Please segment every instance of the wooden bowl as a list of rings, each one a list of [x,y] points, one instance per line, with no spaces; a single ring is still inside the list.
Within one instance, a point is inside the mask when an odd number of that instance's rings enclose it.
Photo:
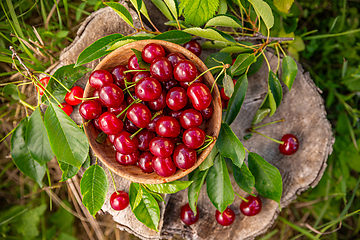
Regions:
[[[138,167],[133,165],[127,166],[121,165],[116,161],[115,154],[115,149],[108,139],[102,144],[95,141],[100,132],[95,128],[92,122],[86,124],[87,120],[83,120],[85,132],[89,140],[91,147],[102,163],[103,163],[113,172],[131,181],[140,183],[151,184],[156,184],[174,181],[187,175],[199,166],[210,152],[214,145],[215,141],[199,155],[196,163],[192,168],[185,170],[178,169],[175,174],[169,177],[161,177],[154,172],[152,173],[145,173]],[[134,54],[132,48],[136,49],[140,51],[149,43],[156,43],[161,45],[167,53],[174,52],[181,52],[187,59],[192,61],[200,72],[204,72],[208,69],[203,62],[195,55],[193,53],[178,45],[173,43],[160,40],[143,40],[141,41],[133,42],[123,46],[113,51],[98,64],[95,70],[104,69],[110,71],[117,65],[123,65],[127,66],[128,59]],[[221,101],[219,91],[215,83],[215,86],[212,92],[212,103],[214,110],[213,116],[207,121],[203,129],[207,135],[218,137],[221,125],[222,113]],[[211,73],[208,72],[203,75],[204,82],[210,90],[214,83],[214,79]],[[92,97],[95,89],[91,87],[89,83],[87,83],[84,93],[84,97]]]

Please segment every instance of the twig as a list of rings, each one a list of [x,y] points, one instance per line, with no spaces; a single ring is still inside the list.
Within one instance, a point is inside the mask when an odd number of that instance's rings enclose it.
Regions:
[[[46,31],[48,28],[48,26],[50,19],[52,16],[56,8],[56,5],[59,4],[60,0],[57,0],[57,4],[54,4],[46,20],[45,27]]]
[[[310,230],[316,233],[321,235],[325,235],[333,233],[339,230],[342,226],[342,221],[340,221],[339,226],[339,227],[334,230],[333,230],[329,232],[325,232],[323,233],[317,230],[307,223],[300,223],[299,226],[304,226],[308,228]]]
[[[25,69],[30,77],[34,75],[33,74],[31,70],[25,65],[20,57],[12,46],[9,47],[9,48],[12,52],[12,59],[13,59],[17,58],[19,62]]]
[[[272,42],[275,41],[279,42],[288,41],[293,41],[294,39],[295,38],[283,37],[269,37],[269,38],[260,33],[254,33],[253,36],[243,36],[235,38],[234,37],[235,41],[241,41],[258,40],[268,40],[268,42]]]

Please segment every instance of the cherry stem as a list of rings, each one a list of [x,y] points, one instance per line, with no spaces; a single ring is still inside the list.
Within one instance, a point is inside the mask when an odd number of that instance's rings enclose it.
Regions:
[[[100,143],[104,143],[106,139],[107,135],[103,132],[102,132],[100,133],[99,133],[96,139],[96,142]]]
[[[82,98],[80,98],[76,96],[73,98],[78,99],[83,101],[87,100],[98,99],[100,98],[98,96],[94,97]]]
[[[261,128],[266,126],[280,122],[284,122],[285,120],[284,119],[280,119],[280,120],[275,121],[261,125],[256,127],[252,127],[251,129],[253,130]]]
[[[123,89],[123,91],[127,90],[135,86],[137,84],[135,83],[131,84],[127,85],[126,83],[126,88]]]
[[[119,194],[116,187],[114,178],[111,170],[109,169],[113,183],[114,187],[116,193]]]
[[[260,135],[273,141],[279,144],[283,145],[284,143],[284,141],[280,141],[272,138],[259,132],[255,130],[251,130],[251,132],[256,133]]]
[[[207,144],[196,151],[198,153],[202,152],[204,150],[212,144],[215,139],[215,137],[212,137],[212,140],[211,138],[208,144],[207,142]]]
[[[163,113],[163,110],[161,110],[157,112],[152,116],[151,121],[155,118]],[[134,139],[132,138],[135,137],[140,131],[144,129],[145,128],[141,128],[139,129],[135,132],[135,133],[130,136],[130,139]]]
[[[129,107],[136,103],[140,103],[142,100],[138,99],[135,99],[134,101],[121,112],[117,115],[117,119],[118,118],[124,113],[128,110]]]
[[[132,138],[135,137],[138,133],[144,129],[145,128],[139,128],[137,131],[130,136],[130,139],[134,139]]]
[[[30,108],[31,110],[35,111],[35,107],[20,99],[20,103],[26,107]]]
[[[139,70],[127,70],[123,72],[125,74],[133,72],[142,72],[149,71],[145,69],[141,69]]]
[[[235,194],[241,199],[246,202],[250,201],[247,199],[246,199],[236,192],[234,191]]]
[[[203,72],[199,75],[192,81],[189,83],[189,86],[192,84],[203,75],[208,72],[215,69],[220,68],[224,68],[222,69],[226,68],[225,69],[229,68],[230,65],[229,64],[225,64],[222,66],[216,66],[206,70],[206,71]]]
[[[16,128],[13,129],[4,137],[0,140],[0,143],[4,140],[14,132]]]

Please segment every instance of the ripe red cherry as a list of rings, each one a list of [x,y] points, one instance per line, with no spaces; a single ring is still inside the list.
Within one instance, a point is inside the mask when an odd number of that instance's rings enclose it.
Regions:
[[[99,117],[93,120],[93,125],[94,123],[95,128],[101,131],[103,130],[100,128],[99,122],[99,118],[101,117]]]
[[[110,204],[113,209],[119,211],[125,209],[129,204],[129,197],[127,193],[123,191],[118,191],[113,193],[110,198]]]
[[[255,197],[251,195],[246,198],[248,201],[249,202],[242,201],[240,205],[240,210],[244,215],[248,216],[252,216],[256,215],[261,211],[262,205],[261,199],[257,196]]]
[[[138,129],[139,131],[139,127],[137,127],[131,120],[127,119],[126,119],[124,124],[124,128],[127,132],[131,133],[135,133]]]
[[[228,102],[230,101],[226,100],[223,100],[222,98],[221,102],[223,111],[224,109],[225,111],[228,107]]]
[[[183,134],[183,141],[186,146],[192,149],[196,149],[200,147],[204,144],[205,138],[205,133],[202,129],[195,127],[197,128],[190,128],[186,130]]]
[[[102,107],[99,101],[95,100],[87,100],[82,103],[79,108],[79,112],[82,117],[87,120],[94,119],[100,116],[102,112]]]
[[[155,127],[156,131],[157,134],[163,137],[175,138],[176,137],[180,134],[180,124],[175,118],[168,116],[162,116],[157,122]]]
[[[214,110],[212,105],[210,105],[210,106],[202,110],[199,110],[199,111],[201,114],[203,118],[203,120],[207,120],[211,118],[213,114]]]
[[[112,83],[107,83],[109,84],[105,84],[100,88],[99,93],[99,98],[100,100],[105,106],[110,107],[119,107],[122,103],[124,99],[124,95],[122,90],[116,85]]]
[[[171,52],[173,53],[170,53],[165,57],[169,60],[173,67],[181,60],[185,60],[185,58],[181,53],[175,52]]]
[[[115,140],[116,135],[107,135],[107,136],[109,140],[113,145],[114,142],[114,138]]]
[[[40,96],[42,96],[44,93],[45,89],[47,86],[50,79],[50,77],[45,77],[41,79],[40,82],[43,86],[41,86],[40,84],[38,85],[39,87],[40,88],[36,87],[36,91],[38,91]]]
[[[130,95],[132,96],[128,95],[126,101],[129,106],[135,99],[139,99],[138,98],[135,94]]]
[[[140,67],[138,61],[138,60],[135,54],[131,56],[128,61],[128,69],[131,70],[145,70],[141,68]]]
[[[193,127],[197,127],[201,125],[203,118],[202,120],[202,116],[200,112],[194,109],[187,109],[182,112],[180,116],[180,123],[183,128],[186,129]]]
[[[177,146],[176,146],[174,150],[173,156],[173,160],[176,166],[177,167],[181,169],[188,169],[192,167],[195,163],[197,159],[197,155],[196,150],[188,148],[185,144],[181,144]]]
[[[209,89],[205,84],[201,83],[194,83],[190,85],[187,90],[187,94],[191,101],[193,106],[196,110],[202,110],[208,107],[209,107],[210,104],[212,99],[211,93]]]
[[[190,85],[191,82],[180,82],[180,86],[187,90],[187,89]],[[201,76],[194,81],[194,83],[202,83],[204,82],[203,75]],[[197,77],[201,74],[198,70],[197,72]]]
[[[279,147],[280,152],[285,155],[291,155],[295,153],[298,150],[299,146],[299,142],[297,138],[294,135],[290,134],[285,134],[281,139],[284,143],[285,144],[280,144]]]
[[[188,97],[187,97],[185,89],[184,89],[181,87],[174,87],[170,89],[166,96],[166,103],[169,108],[173,110],[179,110],[185,107],[188,101]]]
[[[152,161],[152,166],[154,170],[159,176],[166,177],[172,176],[176,171],[176,167],[173,162],[170,156],[168,157],[164,157],[164,158],[156,156],[153,156]]]
[[[109,134],[113,135],[119,133],[123,128],[123,123],[119,118],[118,119],[114,113],[106,112],[99,117],[99,125],[101,129],[104,133],[109,135]]]
[[[146,71],[141,71],[136,73],[135,73],[132,79],[132,82],[136,82],[143,78],[148,77],[152,76],[151,75],[150,72]]]
[[[114,140],[114,146],[117,151],[125,155],[130,154],[136,151],[138,147],[138,140],[137,136],[134,136],[131,140],[131,134],[125,131],[122,131],[118,134],[117,134]]]
[[[89,78],[89,83],[93,88],[97,89],[101,88],[104,84],[111,83],[113,83],[113,78],[110,72],[109,72],[105,70],[94,70],[96,71],[92,72]]]
[[[150,43],[145,46],[142,51],[142,57],[144,61],[148,63],[152,63],[153,60],[159,57],[165,57],[165,51],[161,45],[154,43]]]
[[[105,108],[106,106],[100,101],[99,96],[99,89],[96,89],[93,93],[93,97],[98,97],[95,99],[94,100],[98,101],[101,105],[101,106]]]
[[[193,40],[192,40],[187,43],[185,43],[183,47],[195,54],[195,55],[199,57],[202,51],[202,47],[201,46],[197,41]]]
[[[81,103],[82,101],[81,99],[77,99],[79,98],[83,98],[83,95],[84,91],[81,87],[77,86],[74,86],[71,90],[71,91],[66,93],[65,97],[65,101],[69,104],[75,106]],[[76,96],[77,98],[75,98]]]
[[[154,155],[162,158],[169,157],[173,152],[174,147],[174,143],[171,139],[163,137],[155,137],[150,141],[149,148],[150,152]]]
[[[156,117],[148,124],[149,125],[145,128],[148,130],[152,132],[156,132],[156,129],[155,129],[157,121],[163,116],[161,115]]]
[[[170,116],[174,118],[180,122],[180,117],[183,111],[184,110],[177,110],[179,111],[171,110],[173,111],[169,111],[168,114]]]
[[[158,98],[152,101],[149,101],[148,104],[149,108],[154,111],[158,111],[163,109],[167,106],[166,103],[166,93],[167,92],[163,91],[162,92]]]
[[[227,101],[231,98],[227,96],[224,91],[224,89],[223,87],[220,91],[221,99]]]
[[[161,82],[162,86],[164,90],[168,91],[172,88],[178,86],[179,86],[179,82],[173,78],[169,79],[171,80],[165,82]]]
[[[127,104],[124,100],[119,107],[112,107],[108,108],[108,112],[114,113],[116,116],[125,110],[128,105]],[[119,116],[119,119],[123,119],[126,113],[125,111],[124,113]]]
[[[197,74],[197,70],[195,64],[188,60],[181,60],[175,66],[173,72],[175,79],[181,82],[190,82],[194,80],[196,78]]]
[[[124,165],[134,165],[138,160],[139,156],[139,152],[137,149],[135,152],[128,154],[123,154],[119,152],[116,152],[116,160],[119,164]]]
[[[64,102],[62,103],[60,103],[62,104],[58,106],[61,108],[69,117],[73,111],[73,107],[69,104],[65,102]]]
[[[197,215],[195,216],[189,205],[190,204],[185,204],[187,205],[182,206],[181,210],[180,215],[181,220],[187,225],[191,225],[196,223],[198,221],[199,217],[199,211],[197,206],[196,205],[197,211]]]
[[[129,107],[129,108],[127,111],[127,118],[133,122],[136,126],[140,128],[144,128],[148,126],[148,125],[151,121],[151,117],[152,118],[150,110],[143,104],[139,103],[136,103]]]
[[[145,151],[149,149],[149,144],[151,140],[155,137],[155,135],[154,133],[149,131],[145,129],[142,129],[136,136],[138,137],[139,141],[138,149],[142,151]]]
[[[218,223],[223,226],[228,226],[232,224],[235,220],[235,214],[233,210],[227,207],[222,214],[217,210],[216,209],[215,217]]]
[[[152,166],[152,162],[153,154],[152,154],[149,152],[143,152],[139,157],[138,161],[138,165],[142,171],[146,173],[150,173],[154,171]]]
[[[164,82],[168,81],[172,78],[173,74],[173,68],[170,62],[166,58],[162,57],[153,60],[150,66],[150,72],[153,77],[160,81]]]
[[[136,96],[140,99],[144,101],[151,101],[155,100],[159,97],[162,92],[162,87],[159,81],[154,78],[150,77],[145,77],[138,81],[136,85],[135,90]]]
[[[123,89],[127,86],[125,86],[125,82],[131,82],[132,78],[132,74],[130,73],[123,74],[125,73],[123,72],[128,70],[125,66],[119,65],[117,66],[115,66],[111,71],[111,72],[113,79],[113,83],[120,87],[122,89]]]

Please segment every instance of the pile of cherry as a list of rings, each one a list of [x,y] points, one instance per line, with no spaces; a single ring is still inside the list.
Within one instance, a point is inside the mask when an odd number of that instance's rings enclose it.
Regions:
[[[116,161],[123,165],[137,165],[145,174],[155,171],[159,176],[168,177],[174,174],[177,169],[189,169],[194,165],[197,159],[197,151],[206,143],[211,141],[212,137],[207,136],[201,126],[203,122],[211,117],[213,112],[211,92],[207,86],[203,83],[203,79],[193,62],[189,61],[180,53],[170,53],[166,55],[162,46],[154,43],[150,43],[144,47],[141,53],[143,61],[150,63],[150,71],[141,69],[135,54],[129,58],[127,67],[120,65],[113,68],[110,72],[105,70],[96,70],[89,76],[89,84],[95,89],[93,96],[98,99],[86,100],[80,105],[79,112],[82,117],[87,120],[94,119],[93,123],[95,127],[106,134],[116,150]]]

